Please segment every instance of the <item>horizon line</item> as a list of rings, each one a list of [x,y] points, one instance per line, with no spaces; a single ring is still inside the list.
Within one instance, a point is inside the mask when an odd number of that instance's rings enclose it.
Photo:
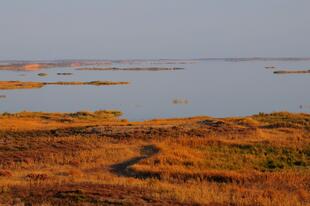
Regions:
[[[117,59],[111,58],[112,59],[96,58],[68,58],[60,59],[62,58],[48,59],[0,59],[0,62],[39,62],[58,61],[154,61],[163,60],[161,61],[172,60],[178,61],[185,60],[195,60],[199,61],[206,60],[310,60],[310,56],[298,57],[289,56],[285,57],[269,57],[257,56],[254,56],[250,57],[210,57],[190,58],[121,58]]]

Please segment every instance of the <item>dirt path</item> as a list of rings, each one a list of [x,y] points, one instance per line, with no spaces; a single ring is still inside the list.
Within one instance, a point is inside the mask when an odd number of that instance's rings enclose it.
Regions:
[[[140,153],[141,155],[137,157],[135,157],[120,163],[112,165],[111,167],[111,171],[116,174],[120,176],[131,177],[135,177],[137,178],[141,176],[137,174],[133,171],[132,171],[130,167],[135,164],[158,153],[160,151],[154,146],[156,145],[145,145],[147,146],[143,146],[140,150]]]

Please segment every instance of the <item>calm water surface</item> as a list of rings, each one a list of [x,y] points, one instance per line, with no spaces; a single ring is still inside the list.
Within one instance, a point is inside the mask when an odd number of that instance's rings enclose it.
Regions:
[[[0,91],[0,95],[6,95],[5,99],[0,99],[0,112],[16,112],[26,110],[30,111],[69,112],[84,110],[96,110],[115,109],[124,112],[123,117],[132,120],[141,120],[157,118],[194,116],[201,115],[217,116],[218,117],[248,115],[260,112],[287,111],[294,112],[310,112],[310,74],[273,75],[272,71],[264,68],[266,66],[275,66],[286,69],[306,69],[310,68],[310,62],[263,62],[259,61],[243,62],[205,61],[200,63],[181,65],[127,65],[127,67],[142,66],[182,67],[186,70],[174,71],[143,72],[139,71],[78,71],[71,68],[62,68],[48,69],[37,72],[26,72],[0,71],[0,81],[9,80],[32,81],[91,81],[96,80],[131,81],[131,85],[113,86],[47,86],[41,89]],[[73,76],[58,76],[57,72],[72,72]],[[41,72],[48,73],[48,77],[40,77],[36,75]],[[173,100],[182,100],[188,104],[175,104]]]

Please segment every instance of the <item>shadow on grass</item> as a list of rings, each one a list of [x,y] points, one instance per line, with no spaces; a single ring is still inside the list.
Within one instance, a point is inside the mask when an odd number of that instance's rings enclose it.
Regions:
[[[149,158],[154,155],[158,153],[159,153],[159,151],[156,147],[155,145],[145,145],[147,146],[143,146],[140,150],[140,156],[132,158],[123,162],[116,164],[112,165],[111,167],[111,171],[119,176],[129,177],[142,178],[148,178],[149,176],[150,175],[134,172],[130,167],[136,164],[145,159]]]

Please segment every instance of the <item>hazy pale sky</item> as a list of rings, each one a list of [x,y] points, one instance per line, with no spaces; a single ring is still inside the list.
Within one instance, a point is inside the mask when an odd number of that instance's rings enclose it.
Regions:
[[[77,58],[96,59],[147,58],[189,58],[212,57],[250,57],[254,56],[275,57],[293,56],[298,57],[310,56],[310,0],[170,0],[22,0],[1,0],[0,9],[0,59],[54,59]]]

